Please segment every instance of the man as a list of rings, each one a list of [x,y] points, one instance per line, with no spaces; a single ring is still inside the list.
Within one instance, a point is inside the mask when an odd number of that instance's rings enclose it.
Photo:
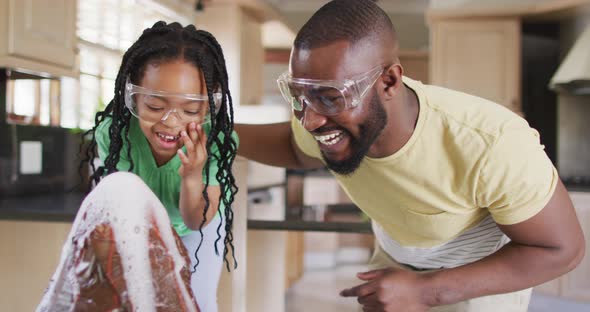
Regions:
[[[241,142],[239,154],[266,164],[291,168],[313,168],[327,166],[354,202],[372,218],[377,244],[371,264],[376,270],[357,274],[364,283],[341,292],[341,296],[354,296],[366,311],[527,311],[531,287],[557,277],[573,269],[584,256],[584,239],[568,194],[539,141],[538,133],[521,118],[503,107],[480,98],[438,87],[426,85],[403,76],[403,69],[399,61],[396,33],[387,15],[371,0],[334,0],[314,14],[297,35],[290,59],[290,71],[279,78],[281,91],[294,110],[292,123],[236,126]]]

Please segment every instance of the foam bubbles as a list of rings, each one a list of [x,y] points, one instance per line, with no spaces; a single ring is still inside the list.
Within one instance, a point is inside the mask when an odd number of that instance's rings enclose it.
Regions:
[[[81,206],[70,233],[63,248],[60,262],[48,290],[36,311],[69,311],[80,292],[77,277],[90,277],[93,273],[92,269],[97,260],[93,255],[90,259],[84,252],[88,247],[89,237],[98,231],[107,228],[114,239],[120,258],[126,289],[120,296],[129,300],[136,311],[155,311],[162,302],[156,302],[158,297],[154,288],[152,267],[150,263],[150,248],[156,247],[149,240],[150,229],[154,224],[165,248],[164,255],[169,255],[172,260],[172,273],[180,291],[181,299],[188,311],[197,311],[191,293],[184,285],[181,272],[186,263],[177,245],[165,208],[139,177],[129,173],[117,173],[108,176],[87,196]],[[74,259],[85,259],[75,264]]]

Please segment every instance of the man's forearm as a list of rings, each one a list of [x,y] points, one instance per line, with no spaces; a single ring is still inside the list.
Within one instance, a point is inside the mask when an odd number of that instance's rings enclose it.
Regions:
[[[238,134],[240,141],[238,154],[252,160],[265,164],[273,166],[291,168],[300,168],[301,166],[291,145],[291,132],[289,122],[281,123],[260,125],[240,124],[235,124],[234,128]]]
[[[470,264],[455,268],[425,273],[426,285],[423,293],[430,306],[447,305],[477,297],[496,294],[512,292],[532,287],[555,278],[573,269],[581,260],[584,253],[583,249],[573,254],[558,248],[546,248],[521,245],[511,242],[492,255]]]

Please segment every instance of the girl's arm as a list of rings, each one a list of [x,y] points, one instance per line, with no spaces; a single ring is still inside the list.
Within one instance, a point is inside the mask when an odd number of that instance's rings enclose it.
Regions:
[[[180,213],[185,224],[192,230],[198,230],[203,222],[203,214],[206,204],[205,199],[202,192],[205,186],[202,174],[204,165],[207,159],[207,154],[206,145],[207,137],[202,127],[191,123],[188,128],[188,134],[185,130],[181,132],[182,139],[186,148],[186,155],[179,148],[178,153],[182,164],[178,172],[182,179],[180,191],[179,205]],[[207,188],[209,205],[204,226],[210,222],[218,211],[220,194],[220,186],[210,186]]]
[[[198,230],[203,220],[203,212],[205,208],[205,201],[202,192],[204,185],[201,179],[193,181],[192,179],[183,179],[181,184],[179,206],[181,215],[185,224],[192,230]],[[207,190],[209,201],[209,207],[207,211],[205,225],[207,225],[214,217],[218,210],[220,187],[210,185]]]

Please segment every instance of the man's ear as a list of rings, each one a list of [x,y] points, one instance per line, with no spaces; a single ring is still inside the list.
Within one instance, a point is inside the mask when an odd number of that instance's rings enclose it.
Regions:
[[[402,79],[403,73],[403,67],[398,63],[389,66],[386,70],[383,75],[383,82],[385,86],[384,92],[386,96],[393,96],[403,85]]]

